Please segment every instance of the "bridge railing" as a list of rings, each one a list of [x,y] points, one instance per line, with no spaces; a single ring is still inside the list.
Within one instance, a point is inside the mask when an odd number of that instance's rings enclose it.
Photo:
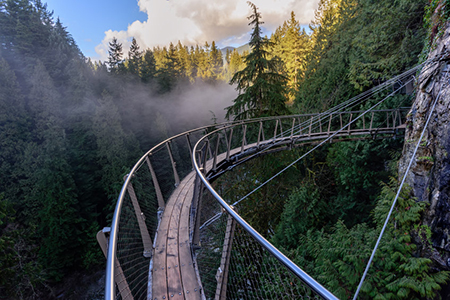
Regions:
[[[225,172],[256,156],[326,139],[332,137],[334,141],[341,139],[364,138],[380,138],[397,134],[402,130],[408,108],[373,111],[363,116],[363,111],[356,111],[333,113],[326,116],[312,114],[262,120],[250,120],[218,129],[202,137],[194,148],[195,156],[194,165],[198,175],[196,198],[193,205],[201,208],[194,230],[194,244],[199,244],[199,249],[195,255],[206,298],[225,299],[242,299],[315,298],[336,299],[333,295],[308,275],[266,240],[271,237],[270,231],[259,233],[239,213],[247,214],[252,212],[243,212],[244,206],[239,205],[239,199],[236,195],[224,197],[228,192],[226,185],[221,184],[216,192],[212,182]]]
[[[162,212],[170,195],[182,178],[192,171],[192,148],[199,138],[211,131],[225,124],[213,126],[207,126],[188,131],[165,140],[151,149],[141,157],[124,179],[124,183],[119,196],[113,216],[111,228],[106,228],[99,232],[97,237],[107,258],[107,263],[105,299],[147,299],[149,285],[151,281],[149,273],[155,237]]]
[[[200,180],[214,180],[229,168],[250,158],[262,149],[266,151],[276,151],[304,143],[310,143],[328,136],[342,124],[345,124],[361,112],[353,111],[324,116],[315,114],[273,117],[218,124],[188,131],[170,138],[155,146],[142,156],[125,178],[113,215],[111,228],[106,228],[97,235],[107,258],[105,299],[146,299],[151,285],[151,277],[149,273],[154,242],[160,216],[171,193],[184,177],[195,168],[200,172],[201,167],[204,175],[198,178],[195,197],[192,208],[198,217],[191,221],[192,243],[197,246],[198,265],[202,271],[201,277],[205,293],[225,293],[225,286],[229,286],[229,292],[240,298],[245,297],[243,290],[265,293],[307,295],[311,294],[311,287],[296,286],[295,282],[303,280],[291,271],[292,262],[284,260],[277,251],[253,237],[251,227],[231,208],[216,198],[205,194],[205,185],[200,186]],[[347,131],[335,136],[334,139],[347,138],[364,135],[374,137],[378,135],[393,134],[397,128],[405,119],[406,109],[379,111],[349,127]],[[246,263],[243,259],[250,252],[255,255],[252,267],[244,268]],[[210,253],[217,253],[219,248],[228,249],[229,255],[219,259]],[[224,268],[229,272],[234,272],[233,280],[241,280],[230,285],[229,276],[224,276]],[[271,285],[281,286],[279,282],[291,286],[284,291],[274,289]],[[250,274],[254,274],[250,277],[240,277],[235,274]],[[221,212],[226,209],[231,218]],[[209,264],[208,259],[216,259]],[[263,274],[260,270],[269,270]],[[221,281],[221,288],[216,284]],[[281,273],[279,269],[287,268]],[[281,266],[276,259],[281,260]]]

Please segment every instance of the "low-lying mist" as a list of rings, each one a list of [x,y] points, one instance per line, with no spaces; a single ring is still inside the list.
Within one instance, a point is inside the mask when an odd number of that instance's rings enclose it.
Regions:
[[[220,123],[225,121],[226,107],[230,106],[238,94],[234,87],[225,82],[219,82],[209,83],[200,81],[193,83],[179,83],[170,92],[163,94],[159,94],[152,92],[153,89],[141,84],[124,84],[122,87],[122,96],[118,104],[124,126],[134,133],[144,150],[169,137],[188,130],[215,123]]]
[[[160,111],[167,119],[170,124],[172,129],[176,131],[183,131],[202,126],[211,124],[215,122],[219,123],[225,121],[226,107],[230,106],[238,94],[234,87],[224,82],[219,82],[211,84],[201,82],[191,85],[180,85],[172,92],[159,98],[155,103]]]

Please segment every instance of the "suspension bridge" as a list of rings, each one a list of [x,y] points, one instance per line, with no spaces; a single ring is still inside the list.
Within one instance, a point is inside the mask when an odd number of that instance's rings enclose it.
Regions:
[[[165,140],[148,151],[135,165],[126,177],[115,210],[111,227],[105,228],[96,235],[107,260],[105,299],[285,299],[337,299],[334,295],[307,274],[267,240],[269,234],[257,232],[240,214],[241,204],[248,196],[323,144],[360,139],[378,139],[399,137],[403,135],[409,109],[404,107],[380,109],[385,100],[399,92],[411,90],[412,76],[418,71],[416,67],[386,82],[323,113],[272,117],[217,124],[188,131]],[[213,181],[237,166],[257,157],[270,153],[287,150],[310,144],[310,150],[248,194],[236,201],[225,200],[213,187]],[[354,110],[365,103],[368,108],[364,110]],[[373,100],[373,95],[378,95],[378,101]]]

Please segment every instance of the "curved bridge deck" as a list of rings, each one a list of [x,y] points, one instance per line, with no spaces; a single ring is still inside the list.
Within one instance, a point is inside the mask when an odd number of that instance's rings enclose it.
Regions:
[[[233,247],[224,242],[222,254],[218,253],[215,245],[213,250],[220,266],[214,278],[216,265],[200,277],[194,248],[199,244],[201,197],[201,180],[211,181],[236,166],[258,156],[307,144],[315,144],[319,146],[326,142],[375,138],[385,138],[394,137],[405,128],[401,109],[373,111],[367,126],[363,117],[357,125],[352,115],[360,112],[344,112],[329,115],[326,120],[317,115],[302,115],[290,117],[290,123],[280,117],[264,120],[250,120],[246,123],[226,124],[218,128],[212,126],[212,132],[206,136],[201,145],[193,150],[190,140],[191,131],[178,135],[159,144],[142,157],[127,177],[121,192],[114,216],[107,258],[108,262],[107,299],[112,299],[116,295],[124,299],[150,299],[154,300],[177,299],[206,299],[202,284],[207,289],[206,293],[211,296],[215,294],[215,299],[226,299],[227,273],[228,260]],[[195,156],[195,168],[202,176],[192,171],[180,182],[171,144],[174,138],[186,138],[189,153],[183,157]],[[150,157],[165,147],[168,153],[159,162],[166,173],[172,167],[173,177],[177,186],[169,198],[163,198]],[[155,198],[145,196],[148,190],[135,193],[131,180],[134,176],[137,188],[141,188],[151,179],[158,204],[154,205]],[[385,126],[380,120],[375,127],[375,114],[386,114]],[[146,161],[149,170],[142,169],[144,176],[135,176],[136,172]],[[119,223],[122,204],[124,208],[124,218],[119,232]],[[101,234],[103,249],[106,255],[106,234]],[[246,281],[237,293],[242,293],[250,284]],[[157,206],[164,209],[162,213],[157,213]],[[225,237],[229,234],[227,222]],[[209,284],[202,282],[206,277]]]
[[[165,299],[185,299],[192,300],[203,299],[201,282],[193,258],[192,240],[193,230],[191,223],[191,206],[193,202],[196,174],[193,170],[178,185],[167,202],[158,228],[154,247],[153,264],[151,270],[152,285],[150,299],[156,300]],[[235,164],[239,164],[239,156],[245,151],[249,156],[254,148],[263,148],[265,144],[254,143],[246,146],[233,149],[227,153],[223,153],[207,161],[204,167],[205,171],[210,171],[214,174],[213,166],[220,165],[220,163],[235,157]],[[277,141],[281,146],[278,151],[284,149],[283,145],[292,143],[293,138],[300,144],[310,143],[328,137],[330,134],[314,134],[306,136],[299,136]],[[357,139],[363,139],[362,135],[371,134],[366,130],[355,130],[345,132],[341,136],[355,135]],[[395,128],[377,133],[395,134],[397,130],[405,129],[403,124]]]
[[[190,210],[193,197],[193,189],[195,178],[195,172],[193,171],[183,180],[175,190],[169,200],[163,213],[157,234],[154,251],[152,274],[152,299],[201,299],[200,293],[201,289],[194,267],[191,252],[189,224]]]
[[[200,280],[193,261],[192,242],[193,229],[190,224],[191,218],[191,207],[194,195],[196,172],[192,171],[184,178],[176,188],[170,197],[163,212],[155,240],[153,260],[153,265],[151,269],[152,287],[151,289],[152,293],[149,299],[158,300],[163,299],[184,299],[191,300],[202,299],[202,289]],[[213,165],[213,159],[206,161],[205,169],[211,169]],[[226,159],[226,152],[216,157],[217,161],[222,161]],[[231,156],[241,151],[241,147],[230,151]],[[248,147],[255,146],[250,144]]]

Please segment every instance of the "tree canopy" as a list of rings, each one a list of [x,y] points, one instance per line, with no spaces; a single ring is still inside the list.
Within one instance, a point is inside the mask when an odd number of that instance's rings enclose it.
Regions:
[[[439,27],[429,14],[443,5],[444,1],[408,0],[321,0],[310,30],[303,30],[293,11],[269,38],[262,36],[262,15],[256,6],[249,2],[251,34],[248,51],[229,48],[224,55],[213,40],[198,45],[184,45],[180,42],[143,49],[133,37],[129,51],[114,37],[109,44],[109,56],[107,62],[93,61],[83,55],[71,35],[40,0],[2,0],[0,6],[0,298],[27,299],[48,298],[55,294],[55,286],[76,272],[92,272],[103,267],[103,257],[94,237],[97,230],[108,225],[124,176],[139,156],[164,138],[194,126],[192,122],[174,122],[172,109],[178,105],[178,96],[193,87],[214,88],[221,83],[235,85],[239,94],[226,109],[228,119],[241,119],[325,110],[415,65],[422,50],[437,33],[428,34],[423,26],[424,11],[428,11],[427,24],[435,28]],[[373,140],[328,145],[288,172],[282,180],[272,182],[249,199],[245,207],[257,213],[247,213],[246,218],[278,246],[339,296],[347,299],[363,264],[364,256],[380,225],[379,217],[384,210],[395,183],[388,178],[396,173],[390,168],[401,148],[400,140],[381,142]],[[414,238],[421,237],[425,246],[428,229],[417,221],[424,206],[404,195],[399,207],[401,220],[389,228],[389,240],[382,245],[384,258],[363,290],[366,298],[406,299],[410,297],[433,298],[448,277],[417,251]],[[254,160],[229,173],[235,177],[222,179],[236,187],[232,196],[237,197],[304,151],[306,147]],[[191,171],[190,163],[178,167]]]
[[[232,106],[227,107],[227,119],[233,118],[236,120],[266,116],[281,115],[288,114],[289,111],[285,103],[287,91],[286,85],[287,79],[281,72],[282,68],[280,61],[276,58],[269,59],[269,54],[268,49],[271,42],[266,38],[262,37],[261,20],[261,14],[253,3],[249,2],[248,3],[252,10],[252,14],[248,18],[253,29],[249,44],[251,52],[244,57],[245,68],[235,73],[229,84],[237,84],[236,88],[239,92],[239,96],[234,100]]]

